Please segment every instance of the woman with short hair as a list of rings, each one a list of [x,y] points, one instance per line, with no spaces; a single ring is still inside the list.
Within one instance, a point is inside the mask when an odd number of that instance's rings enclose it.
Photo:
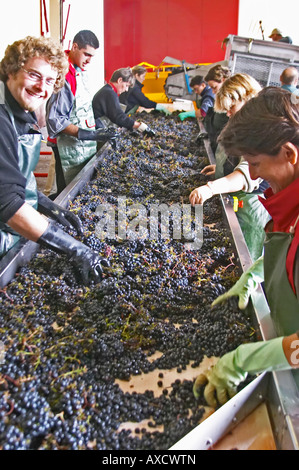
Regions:
[[[136,120],[126,114],[121,107],[119,100],[119,95],[124,92],[128,91],[129,87],[133,85],[134,79],[131,69],[129,67],[125,68],[121,68],[114,71],[109,82],[102,87],[93,97],[92,104],[94,115],[97,127],[103,127],[104,123],[111,123],[121,128],[125,128],[131,131],[136,129],[138,131],[147,135],[153,135],[153,133],[145,123]]]
[[[206,76],[205,75],[205,80],[211,88],[214,94],[218,93],[218,92],[225,80],[231,76],[231,73],[229,68],[224,66],[220,64],[216,64],[216,65],[210,68]]]
[[[266,179],[270,185],[265,194],[265,198],[260,200],[272,218],[265,228],[266,236],[264,247],[263,272],[264,286],[274,326],[278,337],[270,340],[244,344],[220,358],[214,367],[197,378],[193,388],[196,396],[201,386],[205,386],[204,392],[207,402],[213,406],[224,403],[237,392],[237,387],[248,375],[268,371],[285,370],[298,367],[299,311],[299,139],[299,105],[289,92],[277,87],[268,87],[247,103],[230,121],[220,136],[220,141],[226,152],[241,156],[248,162],[251,177]],[[240,296],[244,289],[249,291],[255,283],[251,274],[252,266],[240,279],[232,289],[218,299],[217,304],[232,296]],[[299,371],[293,371],[295,382],[299,385]]]
[[[144,87],[143,83],[145,79],[147,72],[146,68],[140,65],[137,65],[132,68],[132,72],[134,77],[134,83],[132,87],[126,92],[122,93],[120,96],[120,102],[126,104],[126,113],[130,114],[134,114],[138,109],[140,107],[147,109],[153,109],[162,112],[167,115],[171,114],[167,108],[161,104],[149,99],[143,92],[142,89]]]

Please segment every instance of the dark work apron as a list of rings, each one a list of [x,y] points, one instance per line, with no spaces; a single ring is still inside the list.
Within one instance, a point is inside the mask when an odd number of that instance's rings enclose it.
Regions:
[[[264,264],[265,290],[273,322],[278,336],[287,336],[293,334],[299,330],[299,301],[294,292],[288,279],[286,268],[286,260],[288,251],[293,238],[293,234],[280,232],[266,233],[264,248]],[[293,374],[298,387],[299,387],[299,370],[293,370]]]
[[[66,185],[68,185],[81,170],[85,165],[97,152],[97,141],[80,140],[75,137],[61,133],[57,136],[57,144],[63,172]],[[70,117],[70,122],[82,129],[95,129],[95,124],[92,103],[89,92],[86,73],[83,72],[76,66],[76,94]]]
[[[36,181],[33,171],[38,163],[40,155],[40,148],[42,136],[41,134],[26,134],[18,136],[18,163],[20,171],[26,179],[25,197],[25,201],[37,210],[38,200]],[[6,224],[0,221],[0,256],[4,255],[9,250],[15,245],[21,236]],[[13,113],[7,103],[5,103],[6,109],[8,112],[15,130],[18,135],[14,121]],[[4,86],[0,86],[0,102],[5,102],[4,94]]]

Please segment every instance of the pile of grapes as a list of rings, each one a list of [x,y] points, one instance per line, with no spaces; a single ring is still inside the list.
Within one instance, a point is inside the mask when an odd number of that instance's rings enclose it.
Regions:
[[[168,449],[201,421],[206,405],[203,398],[195,399],[192,392],[192,381],[179,379],[188,367],[196,369],[204,357],[220,356],[244,342],[255,340],[255,332],[250,321],[233,300],[221,307],[211,309],[211,302],[234,284],[240,273],[218,199],[214,197],[204,204],[203,245],[197,250],[187,250],[184,239],[163,238],[161,234],[155,239],[143,237],[136,227],[135,236],[119,237],[118,219],[114,236],[99,238],[97,228],[101,218],[97,208],[104,203],[116,209],[119,197],[125,197],[128,208],[137,203],[149,208],[151,204],[187,204],[190,191],[205,181],[199,170],[208,163],[203,146],[196,142],[197,124],[189,119],[181,123],[175,115],[166,117],[155,112],[140,117],[157,133],[151,138],[122,132],[115,149],[110,148],[102,154],[95,177],[71,203],[71,208],[81,219],[84,229],[82,241],[108,259],[111,265],[105,269],[102,282],[83,285],[76,270],[66,258],[45,250],[38,253],[0,293],[0,449],[93,449],[97,450]],[[152,390],[127,392],[121,389],[119,380],[129,384],[134,377],[157,371],[159,395]],[[173,368],[177,377],[169,387],[163,387],[164,373]],[[141,423],[134,431],[121,425],[128,422]]]

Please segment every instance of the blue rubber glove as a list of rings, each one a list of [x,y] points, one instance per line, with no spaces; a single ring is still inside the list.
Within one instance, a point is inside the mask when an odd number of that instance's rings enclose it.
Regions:
[[[239,296],[239,309],[245,309],[248,304],[251,294],[257,289],[259,284],[264,281],[264,259],[262,255],[261,257],[257,259],[247,271],[242,274],[240,278],[233,287],[224,294],[215,299],[216,300],[212,303],[212,307],[218,304],[222,303],[228,299],[233,296]]]
[[[178,115],[178,117],[179,117],[181,121],[185,121],[183,120],[190,117],[194,118],[196,117],[195,110],[191,111],[185,112],[183,112]]]
[[[246,379],[248,373],[253,374],[266,371],[285,370],[291,369],[291,366],[287,360],[283,350],[282,341],[284,337],[279,337],[271,340],[252,343],[244,344],[220,358],[214,366],[198,376],[193,387],[193,392],[196,398],[200,395],[201,388],[205,385],[204,392],[204,397],[209,406],[216,408],[218,404],[222,405],[237,393],[237,386]]]

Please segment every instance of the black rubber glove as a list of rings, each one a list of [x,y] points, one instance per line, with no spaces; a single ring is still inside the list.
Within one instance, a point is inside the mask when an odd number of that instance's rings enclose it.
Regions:
[[[101,118],[97,118],[96,120],[95,118],[95,125],[96,129],[100,128],[104,129],[105,127],[104,123],[102,122]]]
[[[86,140],[99,141],[103,142],[110,141],[117,138],[120,134],[112,127],[108,127],[110,128],[99,128],[95,130],[88,130],[79,128],[78,133],[78,139],[81,140]]]
[[[148,136],[148,137],[152,137],[156,135],[155,131],[154,131],[150,128],[148,127],[144,132],[144,134]]]
[[[155,132],[151,129],[150,129],[148,125],[142,122],[141,122],[139,127],[137,128],[138,132],[139,132],[147,136],[151,137],[155,135]]]
[[[99,282],[102,278],[102,273],[103,271],[102,266],[108,267],[109,263],[107,260],[100,257],[88,247],[71,236],[55,225],[49,224],[49,226],[37,242],[39,244],[43,247],[48,248],[60,254],[65,254],[69,257],[70,261],[74,263],[80,274],[85,285],[88,285],[92,277]]]
[[[56,204],[42,193],[38,191],[38,206],[37,210],[42,214],[50,218],[67,227],[74,227],[78,234],[82,234],[83,230],[81,222],[79,218],[75,214],[68,210],[63,208]]]
[[[206,132],[200,132],[197,136],[195,140],[197,142],[201,142],[203,140],[208,138],[208,133]]]

